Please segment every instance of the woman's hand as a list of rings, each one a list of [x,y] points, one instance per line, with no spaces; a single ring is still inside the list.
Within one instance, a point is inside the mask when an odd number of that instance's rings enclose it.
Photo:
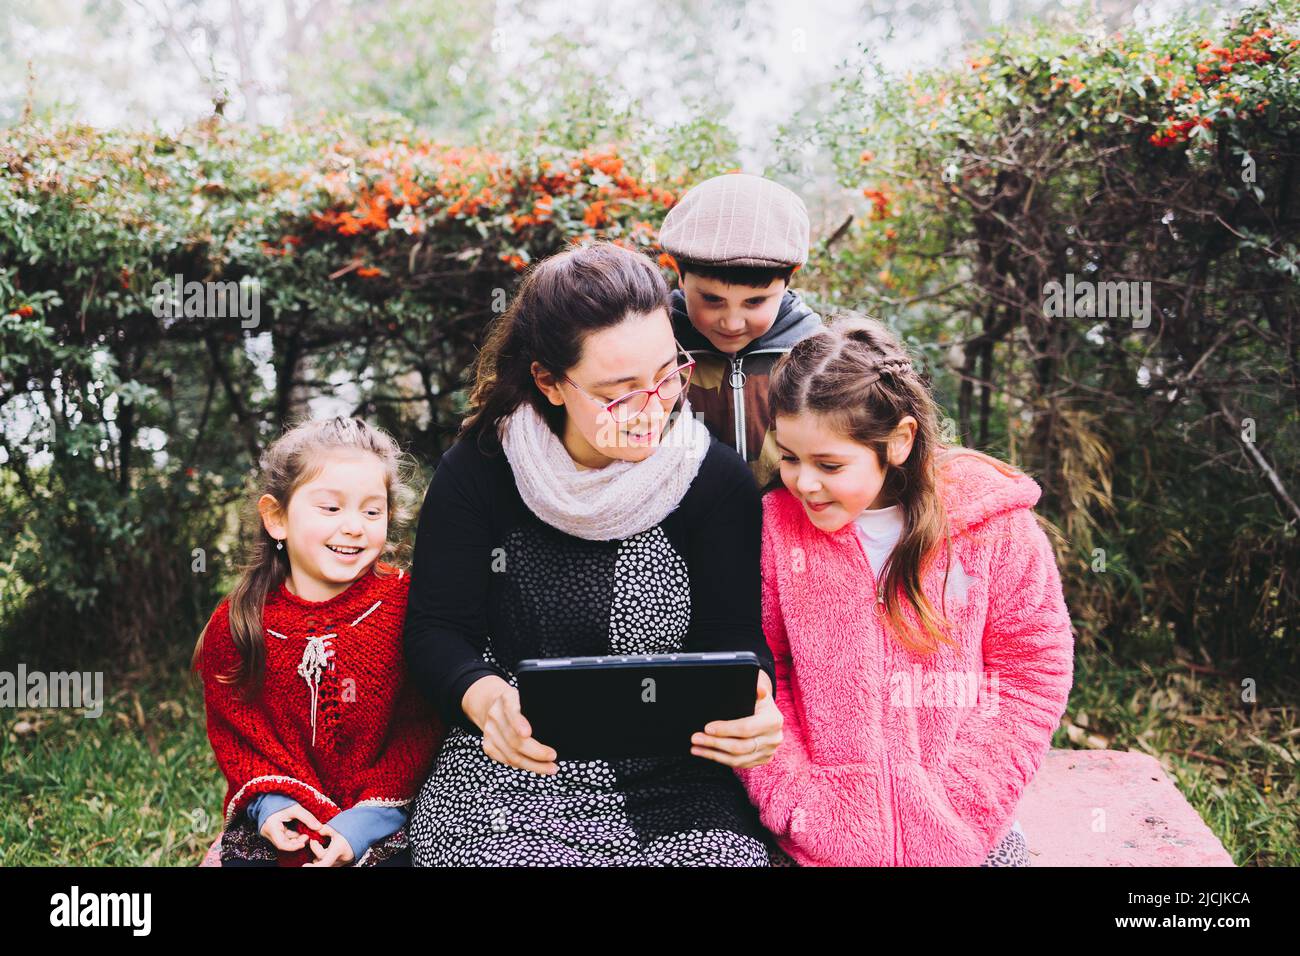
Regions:
[[[713,721],[706,725],[703,733],[693,734],[691,753],[736,768],[746,768],[760,766],[771,760],[782,740],[783,717],[775,705],[772,694],[772,685],[766,672],[759,669],[755,710],[752,716],[726,721]]]
[[[521,712],[518,690],[500,677],[487,675],[471,685],[462,699],[462,706],[466,714],[483,732],[483,747],[486,754],[496,761],[521,769],[544,775],[558,773],[556,750],[540,743],[532,737],[531,727]]]
[[[312,830],[320,830],[323,826],[314,815],[297,803],[271,814],[259,832],[279,850],[289,852],[301,850],[307,844],[308,834],[292,829],[287,825],[291,821],[300,821]]]
[[[351,864],[355,859],[353,850],[348,842],[338,831],[327,824],[317,828],[319,833],[330,838],[328,847],[322,845],[319,841],[312,839],[309,844],[312,852],[316,858],[315,861],[303,864],[304,867],[339,867]]]

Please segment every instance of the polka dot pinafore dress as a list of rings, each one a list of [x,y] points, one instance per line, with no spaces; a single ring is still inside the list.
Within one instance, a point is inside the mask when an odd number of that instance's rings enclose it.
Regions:
[[[762,519],[750,473],[729,448],[714,441],[689,492],[662,523],[621,541],[591,541],[571,536],[540,521],[519,499],[507,462],[484,457],[474,446],[457,445],[443,457],[420,519],[407,628],[408,662],[439,702],[452,727],[412,810],[409,831],[416,866],[645,866],[668,865],[768,866],[768,838],[732,769],[698,757],[558,761],[559,773],[546,777],[497,762],[484,753],[481,734],[458,708],[466,686],[490,672],[516,683],[512,668],[523,658],[746,649],[770,662],[760,626],[722,633],[692,627],[692,619],[717,620],[723,614],[757,622],[733,602],[749,600],[748,574],[757,582],[757,528],[742,527]],[[733,611],[697,605],[715,599],[733,603]]]

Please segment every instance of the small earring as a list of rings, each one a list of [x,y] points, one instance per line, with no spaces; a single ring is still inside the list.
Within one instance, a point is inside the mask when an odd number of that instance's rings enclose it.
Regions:
[[[284,544],[283,540],[277,540],[276,550],[283,550]]]

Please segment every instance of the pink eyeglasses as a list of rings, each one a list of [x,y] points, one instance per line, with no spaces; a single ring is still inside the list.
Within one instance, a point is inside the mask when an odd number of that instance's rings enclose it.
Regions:
[[[657,396],[663,401],[673,401],[687,389],[692,371],[696,364],[694,360],[688,359],[685,363],[672,370],[652,388],[635,390],[612,401],[608,401],[593,395],[573,382],[566,375],[562,379],[597,404],[617,422],[624,423],[634,418],[642,412],[648,404],[651,396]],[[679,347],[679,355],[686,354]]]

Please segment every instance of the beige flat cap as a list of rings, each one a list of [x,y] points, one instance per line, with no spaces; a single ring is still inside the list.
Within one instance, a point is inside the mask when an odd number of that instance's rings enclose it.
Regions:
[[[807,260],[809,243],[809,218],[803,201],[788,188],[762,177],[746,174],[724,174],[705,181],[690,189],[668,213],[662,225],[659,240],[663,249],[675,258],[707,265],[764,267],[775,268],[803,265]]]

